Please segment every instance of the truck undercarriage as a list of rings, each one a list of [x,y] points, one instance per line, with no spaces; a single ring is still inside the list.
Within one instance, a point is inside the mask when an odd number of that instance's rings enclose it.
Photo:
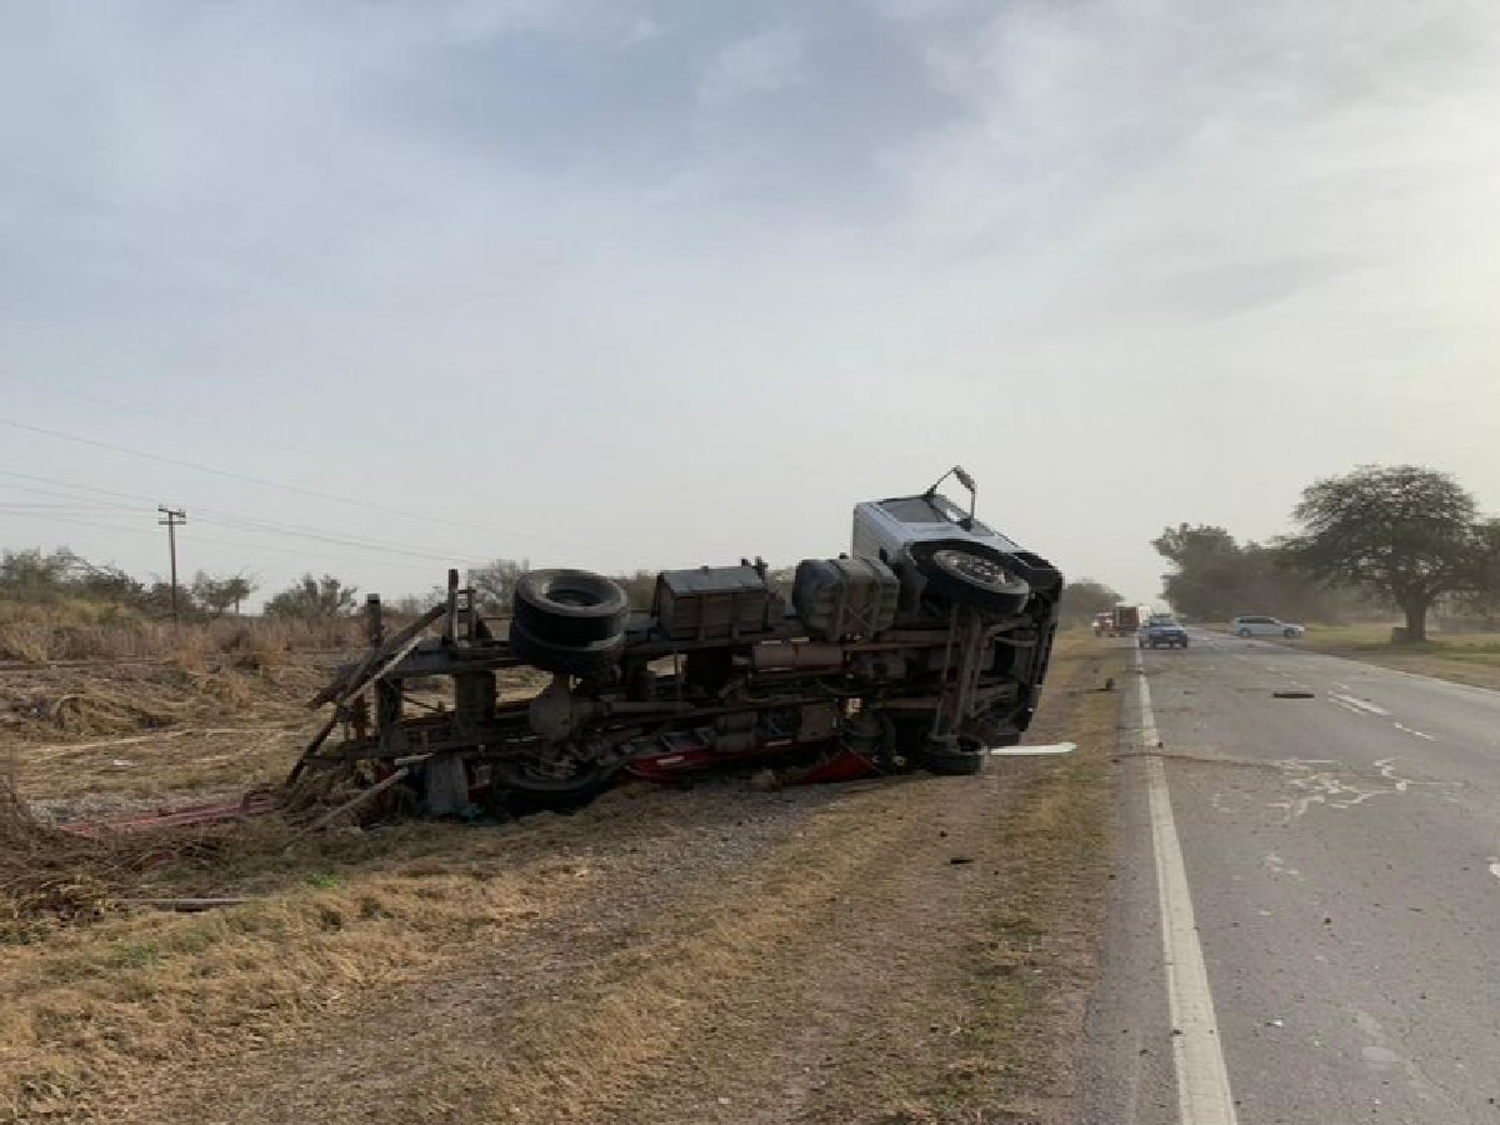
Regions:
[[[669,779],[703,769],[774,758],[809,780],[921,769],[947,774],[977,773],[989,749],[1018,743],[1037,706],[1055,630],[1062,575],[1048,563],[987,529],[934,491],[861,505],[855,511],[855,556],[803,561],[789,592],[774,589],[761,562],[660,573],[650,609],[632,611],[616,582],[582,570],[533,571],[516,584],[510,620],[485,617],[451,571],[446,600],[403,628],[389,632],[378,597],[366,605],[371,648],[360,661],[344,666],[313,703],[332,712],[292,773],[354,771],[367,781],[402,785],[426,815],[582,803],[622,776]],[[520,667],[551,674],[547,685],[530,697],[505,698],[497,674]],[[436,677],[450,685],[436,705],[413,689]]]

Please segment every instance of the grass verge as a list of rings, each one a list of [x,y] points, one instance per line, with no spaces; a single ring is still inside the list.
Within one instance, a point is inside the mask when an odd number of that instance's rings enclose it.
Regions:
[[[1053,697],[1036,738],[1076,740],[1079,750],[1054,762],[1037,765],[997,830],[996,851],[1005,858],[1002,879],[1006,889],[983,918],[983,935],[971,951],[973,1015],[962,1030],[960,1055],[943,1077],[942,1100],[964,1105],[989,1102],[1000,1116],[981,1118],[987,1121],[1046,1121],[1054,1115],[1046,1108],[1071,1090],[1071,1052],[1096,967],[1096,943],[1104,921],[1113,794],[1111,761],[1117,747],[1118,693],[1099,690],[1110,676],[1118,680],[1127,660],[1124,650],[1096,652],[1091,645],[1072,644],[1060,649],[1058,670],[1069,672],[1064,690]]]
[[[1391,643],[1391,624],[1362,624],[1346,626],[1309,626],[1305,636],[1294,641],[1283,641],[1276,638],[1257,638],[1285,645],[1459,683],[1500,690],[1500,632],[1431,633],[1426,642],[1399,644]]]

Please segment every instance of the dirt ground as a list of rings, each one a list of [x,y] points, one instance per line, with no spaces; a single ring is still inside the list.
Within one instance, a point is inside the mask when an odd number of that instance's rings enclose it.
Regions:
[[[1092,978],[1105,887],[1117,694],[1097,689],[1119,670],[1120,655],[1073,636],[1061,647],[1033,741],[1078,740],[1080,752],[1063,758],[994,760],[981,778],[908,778],[767,792],[731,777],[686,790],[625,786],[572,817],[544,816],[493,828],[414,824],[287,843],[274,824],[211,835],[134,877],[142,890],[247,895],[248,904],[192,916],[118,907],[119,888],[94,918],[15,937],[0,960],[0,1120],[206,1122],[1061,1122],[1072,1103],[1071,1052]],[[35,798],[59,770],[44,757],[24,783]],[[292,736],[292,690],[285,711],[266,710],[265,725]],[[198,736],[182,735],[170,753],[199,754]]]

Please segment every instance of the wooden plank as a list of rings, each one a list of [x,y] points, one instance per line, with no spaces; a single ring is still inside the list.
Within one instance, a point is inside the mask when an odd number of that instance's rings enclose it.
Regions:
[[[411,766],[403,766],[381,781],[365,790],[348,801],[332,810],[293,837],[283,849],[283,854],[287,853],[299,842],[308,836],[327,827],[341,816],[351,811],[407,777],[411,771]]]
[[[391,656],[382,667],[373,672],[366,671],[357,686],[352,684],[334,703],[334,709],[328,720],[304,749],[288,776],[286,784],[290,785],[301,775],[308,761],[327,739],[339,722],[347,713],[347,705],[351,698],[376,681],[405,657],[420,642],[421,638],[419,634],[409,638],[404,646]]]
[[[309,709],[314,709],[326,703],[346,699],[363,686],[364,682],[371,678],[368,673],[371,668],[383,661],[388,654],[419,638],[421,632],[445,614],[447,606],[439,605],[430,609],[415,621],[393,634],[378,646],[373,646],[353,672],[347,676],[337,677],[311,700],[308,705]]]

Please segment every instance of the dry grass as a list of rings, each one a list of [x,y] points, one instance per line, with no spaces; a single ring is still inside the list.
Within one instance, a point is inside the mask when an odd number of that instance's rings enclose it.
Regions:
[[[471,951],[476,939],[492,940],[507,927],[536,921],[585,869],[520,831],[508,835],[440,825],[411,825],[381,833],[341,834],[310,840],[283,854],[293,826],[272,820],[118,843],[65,839],[36,824],[28,826],[30,862],[8,863],[10,877],[0,877],[3,956],[0,965],[0,1119],[90,1118],[100,1092],[113,1086],[113,1097],[143,1076],[172,1061],[225,1059],[251,1047],[286,1040],[332,1009],[347,1007],[363,990],[393,984]],[[125,898],[212,894],[263,895],[262,901],[205,914],[186,915],[123,909]]]
[[[324,651],[357,647],[361,644],[362,626],[354,619],[309,622],[246,618],[225,618],[209,622],[178,625],[134,620],[123,622],[80,620],[75,613],[28,606],[32,612],[0,623],[0,659],[39,664],[55,661],[92,660],[156,660],[171,659],[203,662],[210,658],[243,656],[256,661],[279,660],[283,654],[313,650]]]
[[[285,769],[295,746],[317,720],[303,705],[327,670],[303,662],[273,671],[249,671],[225,665],[207,666],[191,659],[159,665],[120,664],[82,667],[48,667],[0,674],[0,761],[10,762],[22,793],[32,801],[87,802],[78,815],[107,810],[111,801],[165,797],[185,790],[242,788]]]
[[[940,872],[950,871],[928,814],[949,807],[950,783],[914,779],[890,785],[825,790],[773,849],[666,900],[655,898],[683,853],[734,835],[735,808],[787,799],[761,795],[722,799],[702,824],[689,825],[698,797],[631,788],[615,792],[575,818],[544,817],[494,831],[427,824],[313,838],[282,854],[292,826],[276,819],[115,846],[61,839],[10,804],[18,868],[32,883],[0,877],[12,921],[0,970],[0,1118],[159,1121],[179,1116],[205,1120],[185,1075],[260,1097],[233,1079],[236,1058],[258,1049],[295,1067],[320,1042],[328,1059],[358,1052],[387,1089],[385,1104],[362,1102],[335,1074],[295,1085],[330,1120],[607,1120],[630,1084],[672,1085],[702,1028],[819,951],[867,890],[887,878],[893,858],[936,847]],[[1104,758],[1113,742],[1113,696],[1082,691],[1103,675],[1092,637],[1061,644],[1038,735],[1086,740],[1095,752],[1057,763],[1014,762],[1017,818],[982,830],[1005,887],[961,963],[977,1015],[966,1023],[957,1070],[907,1074],[898,1092],[936,1120],[956,1120],[954,1105],[1025,1101],[1055,1070],[1057,984],[1076,969],[1076,945],[1048,945],[1039,934],[1086,934],[1103,842]],[[248,894],[260,901],[199,916],[122,909],[122,899],[175,894]],[[507,950],[528,976],[486,1008],[497,982],[496,957]],[[648,853],[641,884],[622,878],[636,852]],[[388,1075],[400,1073],[403,1093],[392,1101]]]
[[[1082,637],[1062,641],[1054,668],[1065,695],[1044,709],[1041,734],[1077,741],[1080,750],[1035,772],[1015,812],[998,824],[998,852],[1008,857],[1007,890],[983,920],[986,932],[972,950],[976,1017],[965,1026],[962,1041],[967,1056],[950,1069],[935,1097],[944,1104],[987,1090],[1000,1092],[1004,1110],[1026,1116],[1031,1105],[1057,1098],[1065,1085],[1070,1062],[1063,1057],[1065,1017],[1081,1020],[1081,1011],[1060,1012],[1060,1004],[1077,1005],[1094,966],[1094,941],[1103,924],[1105,873],[1108,869],[1113,792],[1110,762],[1116,748],[1119,694],[1097,690],[1110,676],[1118,681],[1126,665],[1124,651],[1090,652]]]

